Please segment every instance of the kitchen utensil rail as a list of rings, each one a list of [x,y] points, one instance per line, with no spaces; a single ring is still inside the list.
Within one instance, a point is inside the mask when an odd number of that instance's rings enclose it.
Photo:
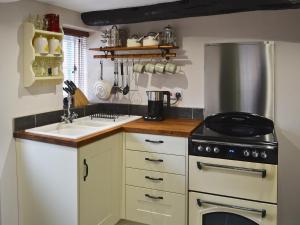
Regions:
[[[107,47],[93,48],[89,48],[89,50],[96,51],[105,51],[109,52],[114,51],[122,51],[139,50],[151,50],[168,49],[176,49],[180,48],[178,46],[166,45],[157,45],[155,46],[148,46],[130,47]]]
[[[144,53],[146,54],[124,54],[102,55],[94,55],[94,58],[97,59],[109,59],[122,58],[126,58],[130,59],[135,58],[167,58],[167,59],[172,57],[176,57],[176,53],[165,53],[167,54],[162,53],[150,54]]]

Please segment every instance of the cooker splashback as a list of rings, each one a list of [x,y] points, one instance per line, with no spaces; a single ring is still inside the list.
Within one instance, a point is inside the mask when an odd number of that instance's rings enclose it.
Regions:
[[[205,80],[204,84],[205,94],[205,109],[204,113],[205,117],[209,115],[224,112],[247,112],[257,114],[274,120],[274,42],[256,42],[254,43],[231,43],[211,44],[205,45]]]

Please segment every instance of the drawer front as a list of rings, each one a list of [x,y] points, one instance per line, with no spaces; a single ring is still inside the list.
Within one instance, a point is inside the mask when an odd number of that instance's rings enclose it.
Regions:
[[[212,224],[211,221],[214,221],[213,224],[232,224],[228,220],[230,221],[230,217],[224,216],[228,212],[228,216],[232,215],[239,217],[244,219],[244,221],[248,219],[247,223],[237,220],[236,222],[232,222],[233,218],[231,218],[231,222],[235,224],[252,224],[267,225],[277,225],[277,206],[273,204],[269,204],[243,200],[206,194],[191,192],[189,194],[189,225],[204,225],[205,217],[208,216],[210,217],[210,222],[206,221],[206,223]],[[265,211],[265,215],[266,216],[262,217],[262,211]],[[219,212],[223,214],[223,216],[218,216]],[[241,207],[243,209],[237,209]],[[249,223],[251,219],[252,223]],[[213,218],[211,217],[216,216]]]
[[[161,172],[172,173],[176,174],[185,175],[185,157],[183,156],[169,155],[147,152],[143,152],[137,151],[126,150],[126,167],[156,171]]]
[[[186,155],[186,147],[187,139],[185,138],[168,136],[154,135],[146,134],[130,133],[126,133],[126,149],[145,151],[160,153],[167,154],[182,155]]]
[[[150,225],[186,225],[186,201],[184,195],[141,188],[129,186],[126,186],[126,219]],[[159,199],[154,199],[150,197],[158,198]]]
[[[126,184],[135,186],[148,188],[165,191],[173,192],[183,194],[185,194],[185,176],[158,172],[142,170],[138,169],[127,168],[126,171]]]
[[[217,194],[222,195],[242,198],[261,201],[275,203],[277,203],[277,166],[273,165],[228,160],[209,158],[193,156],[189,156],[189,190]],[[239,168],[220,168],[217,166],[233,166]],[[266,176],[262,178],[262,171],[266,170]],[[247,169],[252,169],[255,171],[247,171]],[[201,166],[199,170],[199,161]]]

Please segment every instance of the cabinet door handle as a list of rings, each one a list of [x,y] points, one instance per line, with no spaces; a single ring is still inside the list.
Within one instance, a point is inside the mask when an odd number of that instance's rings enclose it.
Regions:
[[[213,164],[207,163],[203,163],[198,161],[197,164],[198,169],[201,170],[203,169],[203,165],[205,167],[209,167],[216,168],[232,170],[245,172],[252,173],[260,173],[262,178],[265,178],[267,174],[267,171],[264,169],[255,169],[240,167],[231,166],[223,165]]]
[[[146,156],[145,160],[147,161],[156,162],[160,163],[163,162],[163,159],[155,159],[147,158]]]
[[[145,143],[146,142],[157,144],[161,144],[165,142],[161,140],[156,141],[154,140],[145,139]]]
[[[223,207],[228,208],[241,210],[251,212],[262,214],[261,215],[262,218],[266,217],[266,211],[267,210],[263,209],[262,210],[258,209],[244,207],[233,205],[229,205],[221,203],[206,201],[202,201],[204,200],[197,199],[197,203],[200,208],[203,204],[207,204],[210,205]]]
[[[163,200],[163,197],[161,196],[154,196],[147,194],[145,194],[145,197],[157,200]]]
[[[89,167],[87,163],[87,161],[85,158],[83,161],[85,168],[85,175],[83,176],[83,180],[86,181],[88,176],[89,171]]]
[[[163,178],[158,178],[147,176],[145,176],[145,179],[147,179],[155,181],[163,181]]]

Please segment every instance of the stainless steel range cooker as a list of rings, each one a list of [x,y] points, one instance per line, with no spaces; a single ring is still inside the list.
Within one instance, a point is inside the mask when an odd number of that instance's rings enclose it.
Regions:
[[[198,128],[193,134],[189,142],[189,223],[191,225],[276,225],[277,217],[277,175],[278,145],[272,121],[257,115],[240,113],[222,113],[207,117],[203,125]]]
[[[211,44],[205,45],[205,62],[204,66],[205,72],[204,82],[205,92],[205,106],[204,110],[205,122],[192,135],[189,141],[189,225],[277,225],[277,181],[278,145],[273,125],[274,111],[274,42],[257,42],[255,43],[231,43]]]

